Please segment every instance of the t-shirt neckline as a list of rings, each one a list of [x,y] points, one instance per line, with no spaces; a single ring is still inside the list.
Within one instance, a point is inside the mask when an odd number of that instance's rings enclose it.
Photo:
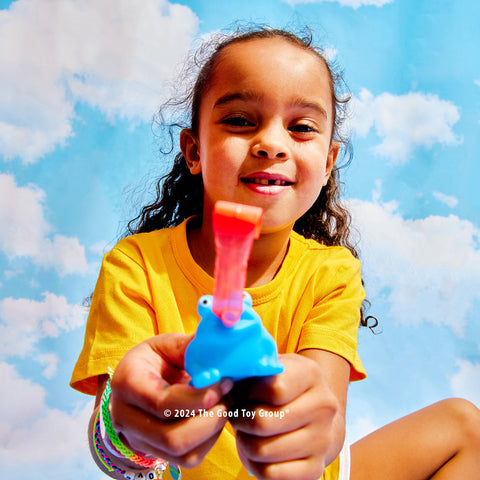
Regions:
[[[212,294],[214,285],[214,278],[202,269],[195,261],[189,249],[187,238],[187,224],[194,217],[190,217],[171,230],[171,243],[173,252],[176,260],[183,273],[194,285],[202,291]],[[300,242],[295,241],[299,235],[292,231],[290,238],[289,247],[281,266],[273,279],[265,285],[245,289],[252,297],[254,304],[260,304],[269,301],[280,293],[285,277],[293,273],[294,267],[298,263],[300,251]]]

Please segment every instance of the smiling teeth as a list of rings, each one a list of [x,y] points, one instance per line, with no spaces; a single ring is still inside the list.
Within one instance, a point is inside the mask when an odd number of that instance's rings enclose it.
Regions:
[[[285,186],[289,183],[288,182],[281,180],[278,179],[274,180],[265,178],[248,178],[244,180],[248,183],[253,183],[266,186],[270,185],[281,186]]]

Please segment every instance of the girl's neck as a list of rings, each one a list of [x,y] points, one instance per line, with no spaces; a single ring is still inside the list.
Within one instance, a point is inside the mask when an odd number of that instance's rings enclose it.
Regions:
[[[246,287],[254,287],[264,285],[270,282],[275,276],[279,270],[282,264],[288,249],[290,230],[286,229],[278,232],[263,234],[254,242],[249,260],[248,266]],[[212,277],[214,273],[215,255],[214,237],[211,226],[208,222],[204,222],[201,226],[193,225],[187,232],[188,245],[192,256],[196,263],[206,272]]]

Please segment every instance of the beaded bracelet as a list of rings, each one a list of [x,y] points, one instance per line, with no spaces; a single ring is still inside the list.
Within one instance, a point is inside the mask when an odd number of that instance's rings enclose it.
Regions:
[[[157,478],[161,478],[168,465],[170,475],[175,480],[181,479],[181,471],[178,465],[172,464],[160,458],[154,459],[148,459],[137,454],[128,448],[120,439],[112,426],[109,410],[109,404],[111,393],[110,379],[108,379],[102,398],[101,407],[101,413],[103,424],[105,428],[108,439],[119,455],[128,459],[141,466],[153,469],[156,472]]]
[[[164,463],[166,468],[166,462],[161,459],[154,460],[143,457],[135,453],[123,444],[112,426],[109,411],[109,402],[111,394],[110,378],[107,382],[105,390],[102,399],[101,409],[102,411],[102,418],[106,431],[108,437],[110,441],[115,448],[121,455],[139,465],[149,468],[155,468],[160,463]]]
[[[123,475],[126,480],[156,480],[161,479],[165,468],[144,470],[135,472],[127,471],[124,470],[115,465],[103,448],[101,441],[102,437],[101,432],[101,427],[100,412],[98,412],[94,422],[93,441],[94,446],[97,456],[109,472],[115,472]],[[173,465],[174,469],[170,464],[169,468],[169,472],[174,480],[178,480],[181,476],[178,466]]]

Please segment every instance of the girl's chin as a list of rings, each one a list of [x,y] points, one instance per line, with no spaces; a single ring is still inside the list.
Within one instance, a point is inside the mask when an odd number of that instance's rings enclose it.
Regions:
[[[273,219],[269,219],[268,212],[263,217],[262,222],[261,235],[278,234],[282,233],[285,234],[289,234],[293,228],[295,221],[282,221],[278,218]]]

